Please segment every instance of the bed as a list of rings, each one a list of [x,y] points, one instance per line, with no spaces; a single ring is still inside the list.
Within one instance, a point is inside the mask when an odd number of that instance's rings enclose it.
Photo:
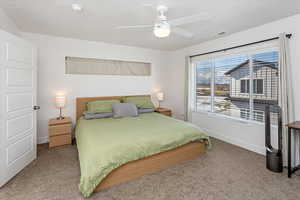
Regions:
[[[89,197],[94,191],[98,191],[116,184],[131,180],[140,176],[165,168],[183,161],[197,158],[205,152],[206,147],[209,143],[209,138],[196,127],[188,123],[168,117],[158,113],[149,113],[141,114],[137,117],[130,117],[114,119],[115,118],[109,118],[86,120],[82,117],[83,113],[86,109],[86,105],[89,101],[117,99],[121,101],[122,97],[117,96],[115,97],[105,97],[77,98],[76,103],[76,113],[77,123],[75,132],[80,164],[81,176],[79,188],[85,197]]]

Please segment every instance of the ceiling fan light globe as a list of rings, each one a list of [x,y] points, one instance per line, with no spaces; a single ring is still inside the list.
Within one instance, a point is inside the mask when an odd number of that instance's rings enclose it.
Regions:
[[[170,26],[169,24],[165,23],[159,23],[161,24],[157,24],[154,26],[154,30],[153,31],[155,36],[159,38],[164,38],[169,36],[171,31]]]
[[[168,29],[154,29],[154,35],[159,38],[164,38],[169,36],[170,34],[170,30]]]

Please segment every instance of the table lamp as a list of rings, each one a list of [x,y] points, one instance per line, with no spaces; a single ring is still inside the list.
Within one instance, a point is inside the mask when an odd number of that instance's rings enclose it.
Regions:
[[[61,120],[65,118],[62,116],[62,108],[64,108],[66,104],[66,98],[64,94],[60,93],[58,93],[57,95],[56,93],[55,104],[56,102],[56,107],[59,108],[60,112],[60,114],[58,118],[57,116],[57,120]]]
[[[164,99],[164,93],[163,92],[159,92],[155,95],[157,96],[158,104],[158,108],[160,108],[160,101],[161,103]]]

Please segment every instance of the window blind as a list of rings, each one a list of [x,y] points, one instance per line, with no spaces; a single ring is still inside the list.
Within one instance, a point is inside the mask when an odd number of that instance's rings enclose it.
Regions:
[[[130,61],[111,60],[105,59],[84,58],[74,57],[65,57],[65,74],[79,74],[102,75],[111,75],[134,76],[151,76],[151,63]]]
[[[202,112],[200,111],[212,112],[233,117],[263,122],[264,118],[265,105],[276,105],[278,101],[278,50],[276,41],[271,41],[266,43],[234,49],[229,51],[216,53],[202,56],[196,56],[191,58],[191,67],[196,69],[194,73],[195,79],[191,85],[195,85],[195,91],[189,90],[196,93],[194,100],[195,109],[192,110],[195,112]],[[271,110],[271,124],[277,124],[276,118],[277,114],[275,110]]]

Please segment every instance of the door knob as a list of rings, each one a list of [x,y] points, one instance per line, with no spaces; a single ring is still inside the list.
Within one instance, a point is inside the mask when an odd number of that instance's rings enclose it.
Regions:
[[[35,110],[39,110],[40,108],[40,106],[34,106],[33,109]]]

